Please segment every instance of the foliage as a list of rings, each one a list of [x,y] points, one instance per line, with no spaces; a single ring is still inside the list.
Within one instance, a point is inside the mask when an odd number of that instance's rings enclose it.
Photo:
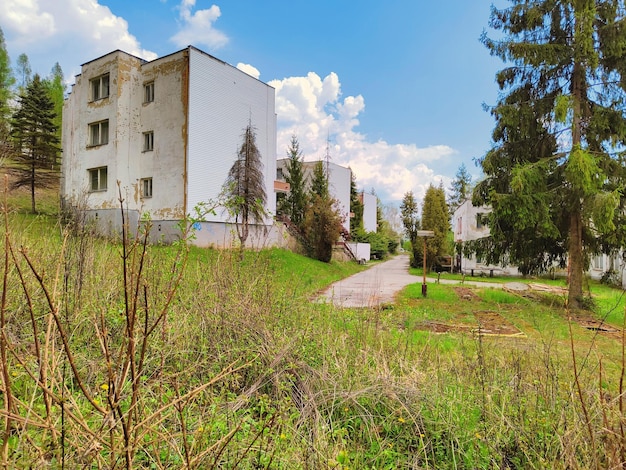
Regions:
[[[450,230],[450,219],[448,211],[448,206],[445,199],[445,193],[442,186],[436,188],[431,184],[427,190],[422,205],[422,213],[421,224],[423,230],[429,230],[434,232],[434,236],[427,239],[427,266],[434,267],[437,263],[440,256],[446,255],[451,253],[451,248],[449,245],[448,238]]]
[[[3,32],[0,27],[0,133],[5,133],[8,129],[8,120],[10,113],[10,109],[9,104],[12,97],[12,87],[15,81],[12,72],[10,65],[10,59],[7,50]]]
[[[450,195],[448,201],[449,212],[451,216],[456,210],[471,194],[471,176],[463,162],[457,171],[454,179],[451,184],[450,189]]]
[[[53,122],[57,129],[57,136],[60,142],[61,137],[62,123],[62,117],[66,86],[62,69],[58,62],[52,68],[49,78],[45,81],[48,91],[49,96],[54,104],[55,117]]]
[[[421,265],[423,256],[420,244],[418,242],[417,232],[420,228],[420,221],[418,217],[418,206],[413,194],[412,191],[410,191],[404,195],[400,208],[401,209],[402,221],[405,231],[406,236],[410,242],[412,251],[411,262],[411,266],[418,267]]]
[[[356,176],[351,170],[350,197],[350,211],[353,215],[350,219],[350,230],[351,234],[364,229],[363,225],[364,205],[360,194],[356,185]]]
[[[18,80],[18,86],[19,94],[23,94],[31,80],[32,70],[28,56],[24,52],[18,56],[16,64],[15,74]]]
[[[285,165],[285,180],[290,186],[289,192],[278,200],[278,212],[287,216],[296,227],[301,230],[304,220],[307,204],[307,200],[306,181],[303,168],[303,157],[297,137],[294,134],[291,139],[290,146],[287,152],[288,159]]]
[[[53,185],[58,178],[57,157],[60,151],[56,127],[54,123],[55,117],[54,104],[49,96],[44,83],[36,74],[18,101],[18,108],[12,118],[12,134],[16,151],[15,157],[18,164],[16,171],[18,176],[14,182],[14,187],[28,186],[31,193],[31,212],[36,213],[35,192],[36,187],[47,187]]]
[[[626,31],[621,27],[624,20],[623,4],[616,0],[581,1],[545,0],[534,2],[514,0],[509,8],[492,9],[490,26],[499,32],[500,39],[493,39],[484,34],[481,40],[492,54],[510,64],[498,73],[496,78],[502,92],[500,100],[490,111],[497,121],[493,134],[493,148],[479,161],[487,178],[475,189],[474,203],[492,205],[490,217],[491,238],[483,251],[488,262],[493,263],[506,258],[526,273],[543,272],[554,264],[569,264],[571,273],[568,301],[572,308],[581,306],[583,271],[588,255],[602,251],[608,253],[616,247],[626,245],[626,233],[618,228],[625,213],[623,207],[624,167],[620,153],[626,138],[626,122],[621,104],[625,98]]]
[[[256,133],[250,121],[244,132],[242,145],[239,150],[237,159],[230,169],[224,189],[226,200],[226,207],[234,218],[237,228],[237,232],[242,248],[244,247],[249,234],[249,223],[262,224],[266,215],[265,207],[266,201],[266,193],[261,155],[256,144]]]
[[[328,184],[328,176],[323,164],[320,160],[315,165],[311,182],[311,189],[308,198],[309,203],[306,210],[303,227],[303,238],[307,255],[315,259],[325,262],[331,262],[333,246],[338,240],[343,229],[341,216],[335,200],[330,196]]]

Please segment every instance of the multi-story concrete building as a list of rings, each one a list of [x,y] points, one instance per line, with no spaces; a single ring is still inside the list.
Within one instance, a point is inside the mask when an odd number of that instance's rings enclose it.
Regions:
[[[268,215],[261,230],[251,230],[251,243],[262,243],[275,211],[274,179],[276,172],[276,121],[274,88],[192,46],[149,62],[118,50],[83,64],[64,107],[63,120],[63,160],[61,194],[64,205],[84,208],[101,231],[118,231],[121,225],[120,192],[132,226],[145,216],[152,220],[152,238],[172,241],[180,235],[179,222],[203,203],[211,204],[219,198],[229,170],[237,158],[244,131],[250,121],[256,132],[256,143],[263,160]],[[202,246],[229,246],[234,238],[229,213],[217,206],[215,213],[208,213],[197,223],[195,243]]]
[[[376,195],[363,192],[361,192],[360,196],[361,202],[363,205],[363,227],[366,232],[377,232],[378,229],[377,212],[378,199]]]
[[[352,174],[350,169],[328,161],[321,161],[328,172],[329,192],[332,198],[336,199],[340,215],[342,218],[342,224],[347,234],[350,232],[350,187]],[[308,161],[303,163],[304,180],[309,184],[313,176],[314,167],[319,161]],[[276,178],[280,183],[285,181],[286,166],[288,158],[277,160],[277,169]]]

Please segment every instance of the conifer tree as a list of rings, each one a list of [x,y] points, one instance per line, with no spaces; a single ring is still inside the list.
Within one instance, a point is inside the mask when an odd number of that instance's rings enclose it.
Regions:
[[[338,239],[343,228],[340,214],[335,199],[330,196],[329,190],[328,173],[324,167],[324,163],[320,161],[315,165],[311,182],[311,189],[303,227],[303,238],[305,242],[305,248],[308,256],[321,261],[330,262],[332,258],[332,249],[334,244]]]
[[[451,184],[450,189],[450,196],[448,201],[449,213],[453,214],[456,210],[471,194],[471,176],[463,162],[457,171],[454,179]]]
[[[243,134],[243,141],[238,153],[238,157],[231,168],[225,184],[226,206],[234,219],[242,251],[245,246],[249,233],[249,223],[262,223],[266,214],[265,208],[266,196],[261,155],[256,144],[256,133],[250,121]]]
[[[626,122],[623,109],[626,81],[626,33],[623,2],[618,0],[511,0],[511,5],[503,9],[492,8],[490,26],[498,31],[498,40],[483,34],[482,41],[491,53],[506,62],[507,66],[496,75],[502,96],[491,111],[496,120],[492,148],[480,161],[486,179],[479,184],[474,192],[476,204],[489,204],[492,208],[489,223],[491,235],[478,249],[488,262],[509,261],[518,265],[523,273],[541,272],[556,264],[569,264],[569,307],[581,307],[583,274],[588,256],[599,249],[598,239],[624,246],[623,237],[616,231],[615,218],[623,215],[621,192],[625,182],[621,152],[626,140]]]
[[[421,223],[423,230],[429,230],[434,232],[434,236],[427,239],[427,265],[431,268],[436,265],[440,256],[447,254],[448,250],[448,237],[450,230],[450,219],[448,210],[448,206],[445,199],[445,192],[441,184],[437,189],[431,184],[427,190],[423,201]]]
[[[303,156],[296,136],[292,135],[290,146],[287,151],[288,157],[285,167],[286,173],[285,180],[290,186],[289,192],[285,197],[280,199],[278,210],[289,218],[296,227],[301,230],[307,206],[307,197],[306,182],[303,165]]]
[[[31,79],[32,70],[28,56],[24,52],[18,56],[15,75],[16,74],[18,81],[18,88],[19,94],[23,94],[25,91],[28,84],[30,83]]]
[[[18,98],[18,107],[13,116],[11,134],[14,140],[18,164],[16,170],[18,177],[13,183],[14,187],[29,186],[31,194],[31,212],[36,213],[35,192],[36,187],[50,187],[58,178],[58,169],[55,164],[60,149],[57,134],[57,129],[54,123],[55,116],[54,105],[39,75],[35,75],[33,79],[27,86],[24,93]]]
[[[350,198],[350,211],[353,215],[350,219],[350,231],[353,237],[364,232],[363,220],[364,208],[361,198],[356,185],[356,175],[351,171]]]
[[[54,104],[55,115],[54,123],[57,128],[57,137],[61,140],[62,118],[62,114],[66,87],[64,81],[64,77],[62,69],[58,61],[52,68],[49,78],[45,81],[49,95]]]

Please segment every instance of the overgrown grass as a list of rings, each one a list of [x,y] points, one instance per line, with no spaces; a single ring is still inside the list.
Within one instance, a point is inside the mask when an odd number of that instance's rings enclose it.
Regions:
[[[277,249],[246,253],[243,260],[234,252],[172,246],[144,247],[139,237],[118,245],[95,239],[87,232],[65,234],[54,216],[33,216],[10,210],[1,234],[8,230],[9,258],[4,265],[6,284],[1,338],[3,444],[2,463],[8,468],[274,468],[283,469],[346,468],[619,468],[626,446],[620,430],[622,347],[620,339],[568,323],[568,314],[558,302],[548,303],[491,289],[472,288],[470,299],[461,298],[453,286],[429,284],[427,299],[421,296],[421,282],[406,288],[396,305],[382,309],[341,309],[309,301],[311,295],[332,281],[362,268],[351,264],[317,262]],[[472,333],[476,311],[494,311],[525,333],[524,338],[486,337]],[[624,312],[619,291],[592,286],[598,316],[608,316],[618,325]],[[428,322],[455,323],[469,328],[437,335],[424,327]]]

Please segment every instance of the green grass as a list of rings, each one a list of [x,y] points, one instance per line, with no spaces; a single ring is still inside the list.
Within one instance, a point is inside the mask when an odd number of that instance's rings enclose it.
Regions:
[[[191,468],[389,468],[585,468],[617,466],[611,455],[619,455],[619,379],[622,365],[620,340],[571,324],[583,400],[579,397],[573,370],[568,319],[560,298],[544,296],[524,297],[500,290],[463,285],[474,294],[468,299],[460,298],[456,286],[428,283],[428,297],[422,297],[420,281],[404,289],[395,305],[379,309],[341,309],[309,299],[331,282],[364,268],[352,263],[320,263],[278,248],[246,253],[242,261],[236,252],[189,247],[186,265],[178,257],[187,253],[183,246],[150,246],[142,258],[140,245],[132,245],[126,266],[131,288],[124,290],[121,245],[86,237],[69,237],[61,247],[61,229],[54,214],[30,215],[13,197],[9,229],[17,260],[7,272],[6,337],[11,346],[6,365],[11,374],[11,389],[20,400],[15,415],[29,419],[8,437],[8,468],[59,467],[62,454],[66,467],[123,468],[124,433],[120,420],[136,409],[137,421],[124,421],[139,445],[131,443],[135,468],[178,468],[189,459]],[[123,367],[108,368],[128,351],[127,300],[139,321],[133,330],[140,348],[146,324],[159,326],[147,339],[145,354],[130,357],[137,368],[143,356],[135,407],[131,406],[132,382],[121,382],[118,406],[113,393]],[[478,336],[470,331],[480,311],[495,311],[526,334],[518,338]],[[621,325],[624,302],[621,291],[590,282],[597,316]],[[24,247],[58,308],[77,370],[72,371],[44,292],[18,250]],[[435,334],[427,329],[428,323],[467,325],[467,330]],[[46,410],[45,396],[64,396],[68,407],[62,421],[59,401]],[[33,333],[25,291],[29,294],[38,334]],[[46,354],[37,359],[33,344],[37,336]],[[46,373],[46,394],[36,380],[41,369]],[[79,383],[94,397],[102,413],[84,396]],[[175,275],[182,267],[180,285],[173,291]],[[592,421],[586,423],[583,403]],[[586,429],[592,428],[594,447]],[[165,320],[155,324],[163,311]]]

